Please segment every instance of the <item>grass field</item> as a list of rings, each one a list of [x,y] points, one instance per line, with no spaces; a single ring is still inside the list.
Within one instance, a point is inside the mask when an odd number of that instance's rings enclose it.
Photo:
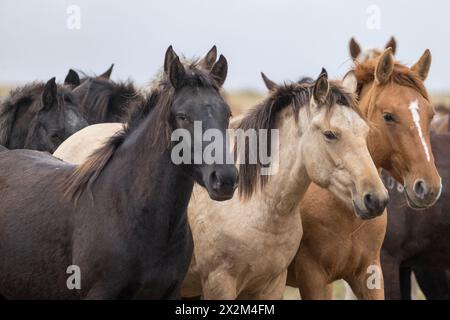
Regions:
[[[241,90],[243,91],[238,91],[230,92],[226,93],[226,97],[227,101],[230,105],[233,111],[233,115],[238,115],[244,112],[258,103],[266,96],[266,93],[263,93],[255,91]],[[431,94],[431,100],[433,104],[437,109],[437,111],[442,112],[442,111],[447,112],[450,110],[450,92],[448,93],[441,93]]]
[[[225,95],[227,101],[232,109],[234,116],[238,115],[244,112],[258,103],[266,96],[266,92],[261,92],[249,90],[240,90],[238,91],[226,92]],[[432,102],[441,112],[441,109],[450,110],[450,93],[437,93],[431,95]],[[0,97],[5,97],[14,86],[12,85],[0,85]]]

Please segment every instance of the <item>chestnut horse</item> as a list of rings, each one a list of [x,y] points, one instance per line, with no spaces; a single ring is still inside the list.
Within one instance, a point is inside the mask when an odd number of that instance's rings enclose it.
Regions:
[[[448,241],[450,232],[450,219],[448,215],[448,209],[450,205],[450,193],[447,187],[450,183],[450,133],[431,135],[431,144],[439,172],[443,178],[443,191],[439,200],[433,207],[423,211],[416,211],[406,205],[402,186],[396,184],[391,177],[385,174],[384,179],[391,195],[391,202],[388,208],[389,213],[387,233],[382,249],[382,264],[386,282],[386,299],[411,299],[411,292],[410,275],[413,270],[425,296],[429,299],[450,299],[450,283],[446,270],[450,268],[450,246]]]
[[[429,141],[428,128],[434,112],[423,83],[427,76],[431,63],[431,53],[427,50],[413,67],[409,68],[394,61],[390,47],[377,59],[356,64],[354,71],[358,82],[360,102],[359,108],[370,124],[368,143],[370,153],[377,167],[386,169],[405,186],[408,202],[412,207],[427,208],[434,204],[440,195],[441,180],[436,168]],[[380,252],[386,229],[387,219],[386,214],[369,221],[369,216],[362,215],[341,201],[331,193],[317,185],[311,185],[299,206],[304,229],[303,237],[299,250],[289,269],[288,285],[298,287],[303,299],[331,299],[331,283],[336,280],[343,279],[347,281],[359,299],[384,299],[384,291],[380,260]]]
[[[79,168],[46,154],[27,150],[3,150],[0,154],[0,244],[0,294],[7,298],[33,299],[37,298],[56,299],[123,299],[141,296],[156,299],[179,298],[179,289],[192,257],[192,238],[188,224],[186,210],[195,181],[205,187],[212,198],[223,200],[231,198],[237,185],[237,171],[235,165],[215,163],[177,164],[172,160],[171,152],[174,145],[170,137],[174,130],[181,129],[195,139],[193,121],[201,121],[203,130],[212,129],[224,136],[229,122],[230,110],[219,92],[227,73],[227,61],[222,55],[209,72],[202,70],[194,65],[183,65],[170,46],[164,64],[164,76],[124,129],[89,157]],[[199,149],[192,147],[186,151],[195,156],[206,149],[207,144],[202,142]],[[80,283],[74,287],[67,277],[77,270]]]
[[[207,194],[196,187],[187,210],[194,240],[194,254],[190,268],[182,288],[182,297],[192,297],[202,295],[206,299],[281,299],[285,288],[287,268],[294,256],[300,243],[302,231],[301,219],[296,209],[303,193],[312,181],[328,189],[349,204],[353,203],[362,214],[370,216],[381,214],[387,202],[387,195],[367,150],[366,142],[368,127],[356,110],[356,104],[352,93],[356,88],[356,81],[350,72],[342,82],[329,81],[323,72],[316,81],[306,80],[291,84],[278,85],[263,76],[270,93],[268,98],[245,115],[232,122],[232,126],[245,132],[250,129],[259,130],[279,129],[279,169],[273,176],[261,176],[261,166],[239,165],[239,192],[241,196],[219,204],[208,199]]]
[[[350,38],[349,47],[350,54],[352,58],[355,62],[359,63],[378,58],[384,51],[376,48],[372,48],[362,49],[358,43],[354,38]],[[391,37],[387,43],[384,49],[391,48],[393,53],[391,54],[396,55],[397,43],[394,37]]]
[[[408,274],[413,270],[418,283],[425,297],[430,300],[450,300],[450,274],[449,270],[438,269],[434,266],[427,266],[423,267],[415,267],[411,268],[405,267],[400,267],[400,274],[404,276],[400,278],[401,296],[403,300],[407,300],[411,299],[414,293],[411,288],[411,284],[407,278]],[[440,116],[438,119],[433,119],[431,130],[438,134],[443,134],[448,135],[450,126],[449,124],[450,118],[448,114]],[[446,192],[444,188],[442,197],[445,198]],[[431,138],[433,144],[433,135]],[[442,198],[440,202],[444,201]]]

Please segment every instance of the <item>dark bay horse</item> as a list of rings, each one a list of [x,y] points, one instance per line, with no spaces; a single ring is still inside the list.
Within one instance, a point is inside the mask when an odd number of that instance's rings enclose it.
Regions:
[[[89,79],[94,78],[100,79],[109,80],[111,76],[113,70],[114,64],[112,64],[106,71],[99,75],[92,76],[88,76],[86,73],[82,73],[82,77],[80,79],[79,73],[72,69],[70,69],[65,79],[64,84],[69,87],[74,88],[78,86],[85,81]]]
[[[134,109],[140,106],[144,98],[130,81],[124,82],[117,82],[99,77],[92,77],[83,81],[80,85],[73,89],[72,93],[79,99],[81,111],[86,118],[89,124],[117,122],[126,122],[129,115],[133,113]]]
[[[90,76],[84,75],[81,79],[76,71],[70,69],[64,83],[73,89],[73,94],[79,99],[82,113],[90,124],[103,123],[126,122],[135,109],[142,104],[143,97],[131,81],[122,82],[110,80],[110,76],[114,65],[113,63],[110,68],[99,76]],[[211,70],[217,59],[217,49],[214,45],[205,56],[196,63],[198,67],[205,70]]]
[[[386,299],[411,299],[410,284],[411,268],[415,272],[418,281],[427,297],[432,299],[443,298],[449,298],[450,289],[445,270],[450,268],[450,242],[448,241],[450,233],[450,217],[449,213],[450,203],[450,133],[446,134],[433,134],[430,139],[437,167],[442,180],[443,187],[441,197],[434,206],[425,210],[414,210],[407,206],[402,186],[394,182],[390,176],[384,173],[384,179],[390,195],[390,202],[388,206],[388,224],[386,236],[382,249],[382,266],[385,279]]]
[[[80,112],[77,99],[66,86],[57,85],[54,77],[46,83],[34,83],[20,87],[12,91],[0,105],[0,144],[10,149],[33,149],[53,153],[62,142],[74,133],[88,125],[88,124]]]
[[[117,82],[110,79],[114,63],[109,69],[100,75],[96,76],[89,76],[83,73],[82,78],[75,70],[70,69],[65,79],[65,85],[73,90],[72,93],[80,102],[80,108],[82,113],[86,118],[89,124],[116,122],[126,122],[135,109],[142,105],[144,98],[135,87],[131,81],[121,82]]]
[[[38,298],[61,299],[128,299],[138,295],[155,299],[179,298],[179,287],[189,266],[192,254],[192,238],[187,221],[186,210],[195,181],[204,187],[213,199],[227,200],[231,198],[237,185],[237,171],[234,165],[217,163],[175,164],[170,154],[175,143],[170,140],[174,129],[184,129],[192,139],[195,121],[201,121],[202,129],[214,129],[224,135],[229,123],[230,110],[220,94],[220,88],[225,80],[227,72],[227,61],[222,55],[209,72],[194,64],[183,65],[170,46],[166,54],[164,75],[122,132],[113,137],[81,166],[75,167],[46,154],[28,150],[8,150],[0,152],[0,282],[0,294],[7,298],[34,299]],[[200,150],[190,149],[194,156],[210,145],[202,142]],[[224,156],[229,155],[225,147]]]

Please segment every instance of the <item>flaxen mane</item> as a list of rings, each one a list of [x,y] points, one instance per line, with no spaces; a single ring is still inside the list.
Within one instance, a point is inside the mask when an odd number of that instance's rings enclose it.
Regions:
[[[251,129],[261,130],[266,129],[269,134],[271,129],[275,129],[276,114],[288,106],[292,108],[296,123],[298,121],[299,111],[304,106],[308,107],[312,96],[315,82],[309,78],[305,78],[296,83],[291,83],[277,86],[275,90],[271,92],[268,98],[248,112],[248,113],[242,120],[237,128],[245,131]],[[249,151],[248,140],[246,142],[244,159],[240,159],[239,170],[239,196],[244,199],[250,198],[259,186],[260,191],[268,181],[268,175],[260,175],[262,166],[258,158],[257,164],[249,164],[248,160],[249,156]],[[351,108],[360,115],[354,95],[345,91],[338,82],[333,81],[329,81],[330,87],[329,93],[326,100],[327,116],[329,116],[333,110],[333,106],[336,104],[347,106]],[[270,136],[266,139],[268,144],[267,148],[269,155],[271,151]],[[235,143],[235,155],[237,149]]]
[[[389,83],[393,83],[401,86],[405,86],[413,89],[417,91],[427,100],[429,100],[428,94],[423,82],[416,73],[409,68],[397,62],[394,65],[394,70],[390,79]],[[358,93],[360,93],[363,86],[372,83],[375,79],[375,72],[378,60],[371,60],[356,64],[354,71],[356,77],[358,82]]]
[[[162,76],[159,81],[152,90],[139,107],[134,110],[123,130],[119,132],[114,136],[100,148],[92,153],[85,162],[75,169],[73,173],[65,180],[63,188],[66,196],[76,202],[83,192],[91,187],[113,156],[115,152],[126,139],[150,114],[153,118],[152,124],[148,129],[149,142],[156,152],[161,152],[169,147],[171,143],[170,137],[173,129],[170,116],[170,110],[175,94],[175,90],[166,76]],[[198,69],[195,62],[185,67],[186,76],[181,86],[203,87],[212,88],[219,91],[216,82],[208,72]]]
[[[0,105],[0,145],[8,146],[10,135],[16,119],[22,114],[28,112],[33,112],[40,109],[42,105],[42,98],[41,96],[45,87],[45,83],[35,82],[12,90],[9,95]],[[68,88],[58,85],[57,90],[57,106],[63,106],[65,102],[74,103],[76,99]],[[31,122],[29,127],[32,127]]]

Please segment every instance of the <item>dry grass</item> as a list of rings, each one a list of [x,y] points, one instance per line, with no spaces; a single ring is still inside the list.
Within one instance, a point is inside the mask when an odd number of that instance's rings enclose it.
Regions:
[[[230,105],[232,109],[234,115],[238,115],[242,113],[255,105],[259,102],[264,98],[266,94],[261,92],[253,91],[241,90],[243,91],[226,92],[226,100]],[[436,93],[431,95],[431,100],[433,104],[439,112],[446,112],[450,111],[450,92],[443,93]]]
[[[13,87],[14,86],[8,85],[0,85],[0,97],[2,97],[6,96]]]
[[[242,90],[244,91],[240,91],[230,92],[225,93],[225,97],[231,108],[234,116],[236,116],[244,112],[258,103],[264,98],[264,94],[256,91]]]
[[[266,96],[266,92],[262,92],[249,90],[241,90],[237,91],[227,92],[225,94],[226,99],[230,106],[233,112],[233,115],[236,116],[244,112],[258,103]],[[444,93],[437,93],[432,95],[432,101],[435,106],[441,111],[446,110],[446,111],[450,110],[450,93]],[[0,85],[0,97],[5,97],[14,86],[12,85]]]

